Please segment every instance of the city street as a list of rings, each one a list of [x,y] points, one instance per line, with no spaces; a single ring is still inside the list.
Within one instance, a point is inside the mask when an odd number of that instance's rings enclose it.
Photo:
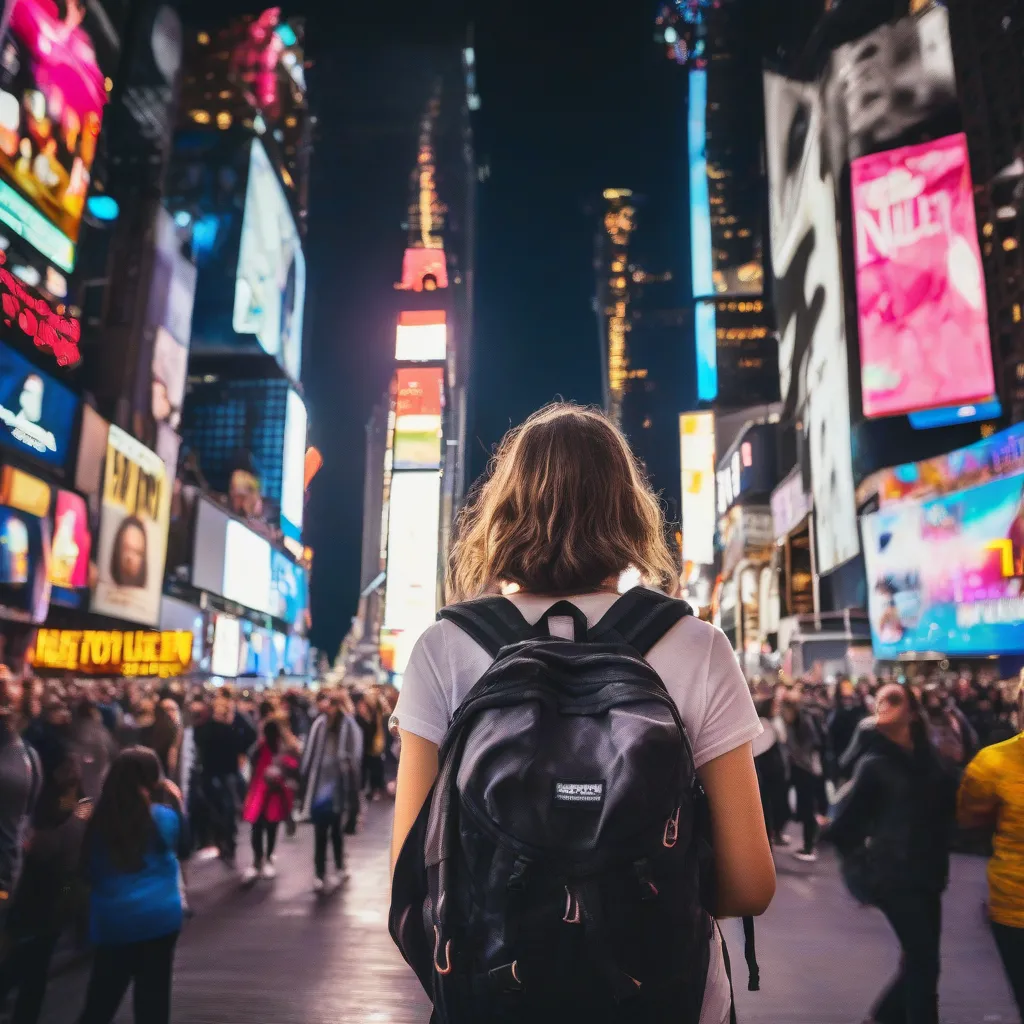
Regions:
[[[323,900],[311,894],[311,833],[303,827],[295,840],[280,843],[278,880],[240,891],[218,863],[193,866],[195,915],[183,934],[177,959],[173,1019],[182,1024],[427,1024],[429,1006],[395,950],[386,931],[387,847],[390,824],[389,804],[372,806],[365,831],[350,842],[351,883],[347,889]],[[845,894],[830,856],[808,867],[780,853],[778,897],[757,929],[763,991],[747,993],[740,926],[730,921],[725,929],[736,968],[739,1017],[742,1024],[860,1024],[895,962],[896,945],[879,913],[858,908]],[[946,903],[941,1014],[942,1024],[1010,1024],[1018,1020],[983,921],[984,862],[958,857]],[[80,1008],[87,970],[81,965],[66,970],[50,985],[44,1024],[73,1024]],[[117,1021],[132,1020],[127,1000]]]

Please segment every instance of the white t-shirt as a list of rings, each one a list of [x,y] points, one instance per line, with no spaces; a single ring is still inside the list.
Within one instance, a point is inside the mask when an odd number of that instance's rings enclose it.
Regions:
[[[750,692],[728,640],[721,631],[691,615],[674,626],[650,651],[646,660],[657,671],[678,708],[691,743],[697,768],[751,741],[763,731]],[[415,645],[406,671],[394,717],[400,728],[439,745],[457,708],[490,665],[492,656],[453,623],[442,620],[429,628]],[[718,939],[714,943],[700,1024],[726,1024],[729,1017],[729,987]],[[615,594],[599,593],[568,598],[585,614],[591,627],[597,623],[617,599]],[[510,598],[530,624],[535,624],[556,600],[541,596],[517,594]],[[551,620],[551,633],[572,637],[572,620]]]

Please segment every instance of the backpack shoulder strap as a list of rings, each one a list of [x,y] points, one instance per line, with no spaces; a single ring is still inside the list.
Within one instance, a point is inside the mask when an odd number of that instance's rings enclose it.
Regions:
[[[495,658],[502,648],[534,637],[537,631],[527,621],[513,603],[502,597],[475,600],[442,608],[437,619],[451,621]]]
[[[641,656],[645,656],[679,621],[693,614],[692,610],[686,602],[670,598],[661,593],[637,586],[619,599],[590,632],[588,639],[592,642],[621,642],[633,647]]]

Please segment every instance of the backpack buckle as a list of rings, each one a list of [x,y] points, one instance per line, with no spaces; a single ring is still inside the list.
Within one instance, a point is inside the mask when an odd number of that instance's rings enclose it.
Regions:
[[[581,910],[578,896],[570,889],[566,886],[566,905],[563,917],[563,922],[568,924],[577,925],[581,924]]]
[[[679,824],[681,808],[677,807],[672,817],[670,817],[666,823],[663,838],[663,846],[670,849],[675,847],[677,843],[679,835]]]

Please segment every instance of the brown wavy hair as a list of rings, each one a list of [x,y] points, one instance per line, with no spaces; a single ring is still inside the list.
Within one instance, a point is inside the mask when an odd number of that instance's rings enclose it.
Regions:
[[[460,516],[448,566],[447,599],[468,600],[493,590],[502,584],[515,584],[527,592],[558,596],[592,592],[630,567],[637,569],[646,583],[671,591],[677,586],[679,570],[667,547],[662,510],[624,436],[600,412],[569,403],[554,403],[540,410],[506,435],[490,465],[487,480]]]

